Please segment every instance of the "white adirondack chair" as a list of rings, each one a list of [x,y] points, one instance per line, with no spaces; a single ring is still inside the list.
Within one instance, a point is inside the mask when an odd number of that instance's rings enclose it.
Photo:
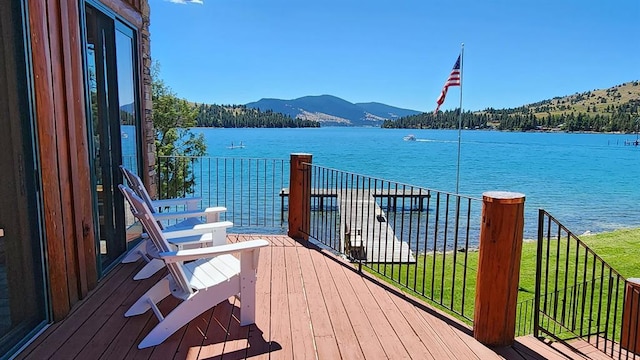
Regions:
[[[226,243],[226,229],[233,226],[232,222],[227,221],[219,222],[220,213],[226,211],[226,207],[211,207],[204,209],[198,208],[201,199],[195,197],[158,200],[152,200],[147,191],[141,179],[134,173],[120,164],[120,169],[132,190],[145,202],[158,221],[161,228],[167,235],[168,240],[180,249],[205,246],[214,244],[221,245]],[[134,276],[134,280],[146,279],[164,267],[164,262],[155,258],[155,248],[149,241],[143,240],[128,252],[126,256],[122,259],[122,263],[134,262],[141,258],[148,264]],[[186,211],[162,212],[156,212],[155,209],[172,206],[184,206]],[[163,227],[161,220],[185,219],[171,226]],[[206,224],[216,224],[209,226],[203,226],[202,217],[206,219]],[[185,230],[192,230],[191,233],[184,233]],[[186,238],[186,234],[195,236]],[[205,234],[197,238],[198,234]],[[180,230],[180,233],[173,233]]]
[[[142,297],[133,304],[125,314],[126,317],[142,314],[151,309],[160,321],[138,345],[140,349],[160,344],[176,331],[200,314],[232,296],[237,296],[240,301],[240,325],[245,326],[255,322],[255,282],[260,248],[268,246],[268,242],[262,239],[202,248],[174,251],[168,242],[148,206],[132,190],[120,185],[120,189],[132,205],[134,214],[142,223],[150,238],[159,251],[158,255],[166,264],[169,274],[145,293]],[[161,313],[156,304],[170,294],[183,301],[166,316]],[[240,253],[239,259],[231,254]]]

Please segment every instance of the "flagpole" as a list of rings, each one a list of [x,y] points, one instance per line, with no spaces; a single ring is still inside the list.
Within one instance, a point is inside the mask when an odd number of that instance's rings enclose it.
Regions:
[[[462,117],[462,103],[463,95],[462,91],[463,71],[463,61],[464,47],[464,43],[461,44],[460,63],[460,102],[458,120],[458,144],[457,161],[456,184],[456,194],[460,193],[459,192],[460,170],[461,139]]]

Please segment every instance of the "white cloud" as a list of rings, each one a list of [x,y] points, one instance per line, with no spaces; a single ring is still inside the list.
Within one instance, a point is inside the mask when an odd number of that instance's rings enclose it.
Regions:
[[[198,4],[202,5],[204,3],[203,0],[164,0],[172,3],[181,4],[190,4],[188,3]]]

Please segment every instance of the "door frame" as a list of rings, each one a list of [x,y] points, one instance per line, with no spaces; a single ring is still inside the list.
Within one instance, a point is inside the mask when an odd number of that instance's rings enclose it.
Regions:
[[[20,148],[14,147],[14,168],[16,170],[15,181],[17,188],[23,188],[28,203],[22,204],[23,209],[18,211],[26,220],[25,226],[31,229],[29,233],[30,251],[33,258],[32,268],[34,276],[38,276],[40,280],[36,280],[33,295],[40,297],[36,302],[43,318],[22,336],[1,358],[20,351],[30,344],[34,339],[46,329],[53,318],[47,256],[46,232],[44,224],[43,187],[42,181],[40,152],[37,125],[35,90],[29,19],[29,7],[28,0],[19,0],[17,4],[13,2],[6,7],[14,6],[19,7],[19,15],[14,14],[16,10],[12,8],[10,17],[5,25],[12,28],[11,32],[20,28],[20,33],[15,33],[4,41],[14,43],[13,52],[4,59],[14,58],[18,61],[14,64],[9,60],[8,65],[0,71],[15,70],[15,84],[7,83],[7,91],[14,84],[17,90],[14,95],[14,99],[8,102],[9,119],[10,123],[9,128],[13,138],[19,138]],[[17,108],[11,106],[13,101],[17,104]],[[3,336],[9,336],[13,330]],[[2,236],[7,235],[4,230]]]

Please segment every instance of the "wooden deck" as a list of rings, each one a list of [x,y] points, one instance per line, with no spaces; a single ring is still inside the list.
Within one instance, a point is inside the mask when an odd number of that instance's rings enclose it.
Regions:
[[[112,271],[86,299],[77,304],[65,320],[52,325],[19,355],[18,359],[189,359],[213,358],[236,359],[246,358],[303,359],[499,359],[585,359],[590,355],[578,354],[556,343],[546,343],[530,337],[519,338],[513,347],[490,349],[474,340],[469,327],[419,301],[407,296],[367,275],[358,274],[351,265],[312,246],[304,246],[285,236],[261,236],[273,244],[261,251],[257,288],[257,322],[253,326],[239,327],[237,304],[233,298],[202,314],[157,347],[138,350],[136,345],[158,321],[151,313],[125,319],[123,314],[134,301],[165,274],[159,274],[147,280],[133,281],[133,276],[143,263],[122,264]],[[160,303],[160,309],[165,311],[177,303],[171,296]],[[230,241],[242,241],[259,236],[230,235]]]

